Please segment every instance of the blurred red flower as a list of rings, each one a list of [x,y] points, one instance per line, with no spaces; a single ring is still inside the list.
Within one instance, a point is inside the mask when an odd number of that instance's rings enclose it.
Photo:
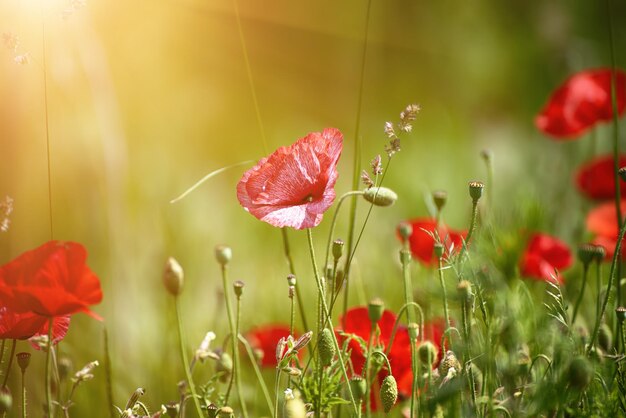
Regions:
[[[440,225],[438,229],[436,219],[428,218],[417,218],[405,222],[412,226],[412,233],[409,239],[409,243],[411,252],[414,257],[427,266],[434,266],[438,264],[438,261],[434,254],[434,248],[435,240],[431,234],[437,230],[438,234],[444,245],[445,249],[444,257],[448,256],[454,248],[457,252],[461,248],[466,232],[456,231],[447,228],[445,225]]]
[[[411,345],[406,326],[399,325],[391,348],[388,356],[392,369],[394,377],[397,381],[399,394],[405,397],[410,396],[412,388]],[[361,338],[367,343],[370,337],[371,327],[367,307],[354,307],[347,311],[345,319],[345,329],[339,331],[348,334],[353,334]],[[373,340],[373,345],[378,345],[385,351],[389,343],[397,315],[386,309],[377,325],[380,331],[377,340]],[[348,342],[354,374],[362,376],[365,363],[365,356],[358,342],[353,339]],[[444,322],[439,320],[424,324],[424,339],[430,341],[439,348],[441,338],[444,328]],[[376,391],[372,391],[371,400],[373,410],[377,410],[381,404],[379,395]],[[378,384],[380,385],[389,372],[381,370],[378,375]],[[337,336],[344,341],[345,337]],[[344,319],[340,318],[342,324]]]
[[[334,186],[338,176],[336,166],[341,153],[343,136],[338,129],[328,128],[323,131],[310,133],[290,146],[280,148],[245,173],[237,185],[237,197],[244,209],[260,220],[277,227],[289,226],[298,229],[312,228],[320,223],[324,213],[332,204],[335,198]]]
[[[0,267],[0,304],[18,313],[26,313],[30,312],[47,317],[55,317],[73,314],[82,311],[98,317],[89,310],[89,306],[99,303],[103,297],[98,277],[92,272],[86,264],[87,252],[81,244],[69,242],[50,241],[35,249],[26,252],[10,262]]]
[[[607,155],[592,159],[579,168],[576,175],[576,184],[580,192],[589,198],[598,200],[614,198],[615,194],[614,160],[612,155]],[[618,162],[618,167],[626,166],[626,155],[621,155]],[[626,182],[620,182],[621,194],[626,196]]]
[[[0,308],[0,339],[27,339],[36,336],[48,335],[48,328],[49,318],[29,312],[25,313],[16,313],[4,306]],[[62,340],[65,336],[69,327],[70,316],[54,317],[53,334],[53,345]]]
[[[611,121],[613,113],[611,94],[611,83],[612,73],[610,69],[603,68],[579,72],[566,80],[550,97],[547,104],[535,119],[536,126],[543,132],[557,139],[571,139],[583,133],[597,123],[603,121]],[[622,115],[626,107],[626,74],[620,70],[615,71],[615,80],[618,115]]]
[[[520,261],[520,270],[522,276],[545,281],[553,281],[556,269],[559,273],[556,279],[561,284],[563,281],[560,271],[568,268],[573,263],[573,257],[567,245],[558,239],[549,235],[536,233],[531,236]]]
[[[255,328],[251,330],[246,334],[246,338],[253,349],[262,351],[263,355],[261,359],[261,367],[276,367],[277,363],[276,356],[276,350],[278,342],[282,337],[287,338],[290,334],[290,329],[288,325],[277,324],[273,325],[267,325]],[[297,338],[297,336],[292,337]]]
[[[597,236],[592,240],[592,244],[600,245],[604,247],[606,251],[606,260],[612,259],[615,249],[619,232],[617,225],[617,216],[615,203],[611,201],[600,204],[588,213],[586,220],[586,226],[589,232],[593,233]],[[626,200],[623,199],[620,205],[622,214],[626,215]],[[626,247],[623,241],[621,252],[621,258],[626,260]]]

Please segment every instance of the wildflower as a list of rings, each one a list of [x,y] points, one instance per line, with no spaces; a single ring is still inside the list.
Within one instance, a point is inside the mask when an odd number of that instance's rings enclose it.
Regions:
[[[342,150],[343,135],[338,129],[328,128],[323,131],[311,133],[288,147],[281,147],[268,157],[263,159],[254,167],[245,173],[237,186],[237,194],[240,204],[255,217],[277,227],[289,226],[298,229],[312,228],[320,224],[324,213],[332,204],[335,198],[334,186],[338,176],[336,166]]]
[[[398,388],[400,395],[406,397],[410,396],[413,378],[411,366],[411,345],[407,327],[399,325],[393,343],[388,356]],[[345,324],[345,328],[338,331],[341,339],[345,340],[351,333],[365,341],[369,340],[372,324],[370,320],[367,307],[355,307],[347,311],[345,319],[341,318],[339,322]],[[384,351],[389,343],[396,317],[394,313],[388,310],[384,310],[378,324],[379,333],[374,340],[373,346]],[[350,358],[355,375],[362,376],[365,362],[365,357],[360,344],[353,339],[348,343],[351,354]],[[434,345],[438,348],[443,330],[440,320],[425,324],[424,331],[424,338],[432,341]],[[380,406],[381,402],[376,393],[372,392],[372,408],[375,409]],[[378,381],[381,385],[384,378],[388,375],[388,371],[382,370],[378,373]]]
[[[59,343],[66,336],[70,323],[70,315],[63,316],[58,316],[53,318],[52,339],[52,344],[55,345]],[[46,321],[39,331],[32,337],[28,340],[36,350],[46,349],[47,347],[49,324],[48,317]]]
[[[604,155],[606,156],[597,157],[581,166],[577,171],[575,181],[577,187],[580,192],[587,197],[595,200],[610,199],[614,198],[615,194],[614,160],[612,155]],[[626,165],[626,155],[622,154],[619,159],[618,166],[621,167]],[[626,194],[626,182],[620,182],[622,196]]]
[[[412,132],[412,126],[411,122],[412,122],[416,119],[417,115],[421,109],[420,105],[416,104],[409,104],[405,109],[405,110],[401,112],[400,117],[399,127],[402,131],[407,132]]]
[[[617,218],[615,203],[610,201],[597,206],[587,214],[586,223],[586,229],[597,236],[592,241],[593,244],[603,247],[606,251],[605,256],[605,260],[612,259],[616,247],[618,235]],[[626,213],[626,200],[622,200],[620,205],[622,214]],[[622,259],[626,258],[626,248],[622,242],[621,257]]]
[[[397,152],[401,151],[401,144],[399,138],[393,138],[385,147],[385,152],[387,153],[388,157],[390,157]]]
[[[195,353],[195,359],[202,361],[207,358],[211,357],[212,358],[217,359],[218,357],[210,348],[211,343],[216,339],[216,334],[210,330],[205,336],[203,340],[198,348]]]
[[[410,249],[413,257],[421,261],[424,265],[431,266],[437,265],[438,260],[435,256],[434,251],[435,240],[434,233],[438,234],[439,238],[444,246],[444,257],[449,255],[453,252],[455,248],[460,248],[464,237],[466,233],[449,229],[445,226],[440,224],[437,229],[437,220],[430,218],[417,218],[406,222],[412,226],[412,232],[409,238]]]
[[[89,306],[99,303],[103,297],[98,277],[92,272],[86,264],[87,252],[81,244],[70,242],[49,241],[37,248],[24,253],[8,263],[0,267],[0,303],[18,313],[31,312],[42,316],[53,317],[68,315],[83,311],[97,317],[89,310]]]
[[[366,187],[370,188],[374,186],[375,184],[368,173],[364,170],[363,169],[360,177],[361,181]]]
[[[535,119],[535,123],[538,129],[556,139],[571,139],[583,133],[598,123],[604,121],[610,121],[613,116],[613,111],[611,95],[611,84],[612,74],[610,69],[602,68],[579,72],[568,79],[554,92],[543,109]],[[615,84],[617,111],[621,116],[626,108],[626,74],[620,70],[615,70]]]
[[[562,270],[568,268],[573,263],[573,256],[566,244],[552,236],[540,233],[535,233],[530,238],[520,261],[520,271],[522,276],[528,277],[539,280],[550,281],[555,279],[561,284],[563,280],[560,274],[555,276],[555,270]]]
[[[277,325],[268,325],[256,328],[248,332],[246,337],[251,347],[263,353],[260,364],[263,367],[276,367],[278,362],[273,354],[276,350],[278,344],[281,339],[286,338],[290,336],[290,330],[288,325],[275,324]],[[286,348],[286,345],[281,351],[280,356],[282,357]]]
[[[92,373],[95,367],[99,366],[99,362],[97,360],[89,363],[85,365],[82,369],[75,373],[74,378],[73,376],[72,381],[76,384],[87,381],[93,379],[94,375]]]
[[[396,133],[395,132],[394,126],[392,122],[385,122],[384,129],[384,131],[388,138],[393,139],[397,137]]]

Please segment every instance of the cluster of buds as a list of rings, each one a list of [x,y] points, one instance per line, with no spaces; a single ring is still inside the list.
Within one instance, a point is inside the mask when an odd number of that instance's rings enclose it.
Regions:
[[[309,331],[296,340],[290,335],[287,337],[281,337],[276,346],[276,352],[277,368],[281,369],[287,366],[292,357],[294,356],[310,342],[313,334],[313,332]]]

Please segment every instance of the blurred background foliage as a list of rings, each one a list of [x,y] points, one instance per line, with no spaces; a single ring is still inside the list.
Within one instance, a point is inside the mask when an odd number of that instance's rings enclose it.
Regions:
[[[51,170],[53,238],[83,242],[90,252],[89,263],[101,278],[106,298],[95,310],[105,318],[103,324],[78,314],[60,350],[72,358],[77,368],[94,359],[103,359],[102,330],[109,329],[116,404],[122,406],[135,387],[144,386],[151,406],[177,398],[176,382],[183,377],[177,354],[172,302],[161,285],[161,271],[167,256],[177,257],[187,272],[183,299],[189,348],[195,347],[209,329],[225,337],[227,325],[220,298],[219,271],[213,257],[213,246],[224,243],[233,247],[232,279],[244,279],[243,329],[287,317],[288,307],[285,264],[279,231],[245,213],[236,200],[235,185],[245,168],[240,166],[210,181],[177,205],[167,203],[209,171],[240,161],[256,159],[311,132],[334,126],[346,135],[337,193],[349,191],[367,3],[363,0],[294,2],[239,0],[241,19],[267,142],[264,149],[251,94],[232,1],[202,0],[154,1],[87,0],[84,6],[64,15],[71,2],[63,0],[1,0],[0,31],[20,36],[19,53],[29,53],[30,64],[18,65],[10,48],[0,48],[0,196],[12,196],[15,208],[9,232],[0,234],[0,261],[4,263],[50,238],[42,34],[45,25]],[[486,178],[479,152],[486,147],[495,153],[495,206],[506,216],[536,208],[536,225],[574,244],[579,240],[582,212],[562,210],[588,206],[571,186],[572,169],[592,153],[609,148],[608,128],[600,128],[597,142],[586,139],[558,144],[537,133],[532,120],[552,90],[570,74],[581,69],[610,65],[606,3],[576,1],[441,1],[373,0],[367,42],[360,137],[364,165],[384,148],[383,122],[396,119],[407,103],[419,102],[423,109],[384,181],[401,195],[392,209],[375,209],[356,257],[355,278],[365,285],[352,287],[351,301],[355,304],[379,295],[395,310],[401,303],[395,226],[403,219],[429,214],[424,197],[437,188],[450,192],[445,220],[453,229],[466,229],[470,204],[466,181]],[[105,416],[104,370],[97,370],[95,380],[76,394],[75,416]],[[289,231],[302,287],[314,294],[303,232]],[[626,3],[614,2],[613,14],[618,66],[626,67]],[[30,409],[39,410],[43,379],[31,379]],[[428,283],[430,273],[417,267],[416,289]],[[329,217],[315,233],[321,253]],[[338,225],[338,236],[346,238],[346,215]],[[44,356],[38,355],[33,360],[41,368]]]

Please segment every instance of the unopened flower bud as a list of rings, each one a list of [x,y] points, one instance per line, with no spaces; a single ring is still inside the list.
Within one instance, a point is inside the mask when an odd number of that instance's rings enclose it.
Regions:
[[[399,225],[398,230],[400,234],[400,235],[405,242],[409,239],[413,232],[412,225],[406,222],[403,222]]]
[[[395,378],[391,375],[387,375],[384,379],[381,386],[380,392],[380,396],[384,411],[388,413],[395,404],[397,400],[398,396],[398,391],[397,384]]]
[[[421,363],[429,366],[427,367],[432,367],[436,361],[438,353],[438,349],[432,342],[428,341],[423,341],[418,347],[418,356]]]
[[[184,271],[180,265],[173,257],[169,257],[166,262],[165,267],[163,273],[163,281],[165,286],[167,290],[171,295],[176,296],[180,294],[182,290],[184,281]]]
[[[472,291],[472,287],[470,282],[466,280],[462,280],[458,283],[457,287],[457,291],[460,299],[465,301],[466,303],[470,303],[473,295]]]
[[[243,290],[245,286],[245,284],[243,281],[239,280],[238,280],[233,283],[233,287],[235,295],[239,298],[242,296]]]
[[[440,190],[436,191],[435,190],[432,194],[433,201],[438,211],[440,212],[446,204],[448,195],[446,191]]]
[[[407,325],[409,337],[412,342],[415,343],[415,342],[419,336],[420,330],[419,331],[419,326],[416,322],[412,322]]]
[[[218,262],[221,266],[225,266],[231,261],[232,257],[232,250],[230,247],[223,245],[219,245],[215,247],[215,256]]]
[[[311,341],[313,333],[312,331],[308,331],[308,332],[302,335],[299,339],[295,341],[293,348],[293,350],[298,351],[304,348]]]
[[[284,372],[288,374],[289,376],[294,377],[298,377],[302,375],[302,371],[300,369],[293,367],[285,367],[281,370]]]
[[[400,260],[402,265],[404,266],[408,265],[411,261],[412,260],[410,251],[406,250],[407,249],[403,249],[399,251],[400,256]]]
[[[365,396],[367,388],[366,386],[366,382],[360,375],[355,375],[350,379],[349,384],[354,398],[357,402]]]
[[[0,388],[0,413],[5,414],[10,411],[12,407],[12,403],[13,399],[10,391],[8,387],[4,387]]]
[[[28,367],[30,363],[31,353],[25,352],[21,352],[16,355],[17,361],[18,364],[23,374],[24,373]]]
[[[371,322],[374,325],[378,323],[382,317],[384,310],[384,302],[379,298],[374,298],[369,302],[368,307],[368,315]]]
[[[489,164],[490,163],[493,161],[494,154],[492,153],[494,152],[489,149],[485,149],[481,151],[480,155],[483,160],[487,163]]]
[[[619,167],[618,173],[622,181],[626,181],[626,167],[621,167],[620,169]]]
[[[601,245],[595,245],[595,259],[596,263],[601,263],[603,262],[606,255],[606,249]]]
[[[221,407],[218,413],[218,417],[223,418],[230,418],[234,417],[234,412],[232,408],[228,406]]]
[[[343,253],[344,243],[344,241],[340,239],[335,239],[337,240],[333,241],[332,248],[332,252],[334,260],[336,261],[340,259]]]
[[[287,277],[288,285],[291,286],[296,286],[296,276],[292,274],[289,274]]]
[[[623,322],[626,318],[626,307],[622,306],[620,306],[615,309],[617,319],[621,322]]]
[[[385,187],[370,187],[364,191],[363,197],[369,202],[377,206],[385,207],[393,205],[396,201],[398,197],[396,193],[390,189]]]
[[[453,351],[448,350],[445,355],[439,366],[439,373],[441,377],[446,377],[450,369],[454,369],[457,374],[461,371],[461,365]]]
[[[603,323],[599,328],[598,339],[598,343],[601,348],[606,352],[610,352],[612,348],[612,337],[613,335],[611,329],[607,324]]]
[[[473,181],[469,183],[469,192],[471,199],[472,197],[473,202],[478,202],[478,201],[482,196],[484,186],[483,182]]]
[[[581,390],[585,389],[588,386],[592,379],[594,374],[594,369],[592,365],[584,356],[579,356],[574,358],[570,364],[568,371],[568,379],[571,386],[576,389]]]
[[[443,257],[445,250],[445,249],[442,243],[438,242],[437,241],[434,245],[433,250],[435,255],[438,259]]]
[[[587,243],[585,244],[581,244],[578,248],[577,254],[579,259],[585,268],[587,268],[589,264],[593,261],[596,255],[596,245]]]
[[[179,412],[180,408],[178,403],[174,402],[167,403],[169,404],[164,405],[166,410],[167,415],[171,418],[175,418],[178,417]]]
[[[336,352],[331,332],[328,328],[324,328],[321,333],[319,339],[318,343],[318,347],[320,358],[321,364],[324,366],[329,366],[332,362],[333,357],[335,356]]]

